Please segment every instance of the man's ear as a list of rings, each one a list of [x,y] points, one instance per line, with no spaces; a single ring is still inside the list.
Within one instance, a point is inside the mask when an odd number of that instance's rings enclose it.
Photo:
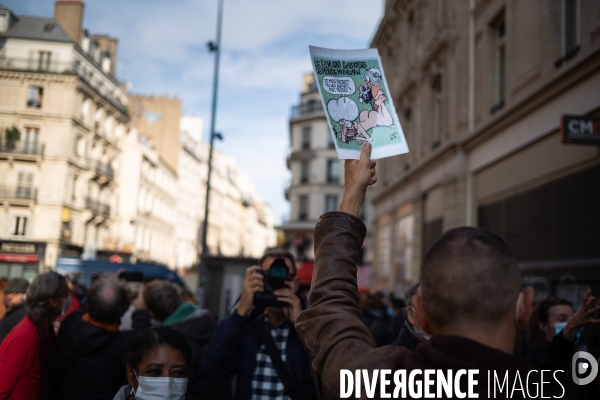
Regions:
[[[424,331],[428,334],[432,334],[431,329],[429,325],[424,311],[421,293],[421,289],[419,288],[416,294],[412,298],[412,304],[415,309],[417,321],[423,331]]]
[[[532,287],[528,287],[523,290],[521,295],[520,302],[518,306],[519,313],[517,317],[518,319],[518,329],[522,331],[526,331],[530,321],[530,316],[533,306],[535,295],[535,291]]]

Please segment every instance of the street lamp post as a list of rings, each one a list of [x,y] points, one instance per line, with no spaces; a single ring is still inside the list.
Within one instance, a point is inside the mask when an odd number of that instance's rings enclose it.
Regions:
[[[207,236],[209,209],[209,200],[212,166],[213,144],[215,138],[222,140],[222,135],[215,132],[216,111],[217,107],[218,89],[219,65],[221,49],[222,16],[223,10],[223,0],[219,0],[218,11],[216,42],[209,42],[207,45],[210,52],[215,52],[215,60],[213,84],[212,110],[211,117],[210,140],[208,162],[208,171],[206,188],[204,218],[202,229],[202,253],[200,259],[199,276],[198,302],[200,307],[204,307],[206,279],[206,256],[208,255]]]

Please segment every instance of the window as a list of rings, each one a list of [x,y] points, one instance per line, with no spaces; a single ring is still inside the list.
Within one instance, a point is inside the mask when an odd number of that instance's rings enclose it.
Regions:
[[[397,222],[396,229],[397,229],[395,242],[396,244],[395,249],[400,266],[400,275],[405,282],[411,282],[413,278],[412,263],[413,242],[414,234],[414,217],[410,214],[401,218]]]
[[[22,151],[27,154],[35,154],[36,150],[38,146],[39,133],[39,129],[37,128],[26,127],[21,141],[22,143]]]
[[[494,113],[502,108],[505,104],[506,76],[506,26],[503,15],[495,27],[496,45],[496,56],[495,79],[495,104],[490,111]]]
[[[302,150],[306,150],[310,149],[311,133],[311,127],[304,127],[302,131]]]
[[[309,206],[308,201],[308,196],[304,195],[299,197],[299,214],[298,218],[300,221],[304,221],[308,219],[308,210]]]
[[[24,216],[16,216],[13,220],[12,235],[19,236],[24,236],[26,235],[27,223],[28,218]]]
[[[339,164],[338,160],[328,160],[327,169],[327,179],[328,183],[338,183],[339,179]]]
[[[51,62],[51,52],[45,51],[41,51],[39,52],[38,65],[38,70],[43,71],[48,71],[50,70]]]
[[[566,62],[574,57],[578,54],[580,49],[579,40],[579,24],[580,18],[579,11],[579,0],[563,0],[563,56],[555,62],[555,66],[558,68]]]
[[[440,145],[442,136],[443,126],[443,100],[442,89],[441,76],[437,75],[434,79],[432,88],[433,90],[433,99],[434,119],[432,148],[436,148]]]
[[[78,177],[76,176],[73,177],[72,188],[72,194],[71,198],[73,202],[75,202],[77,197],[77,185]]]
[[[18,181],[16,194],[16,198],[23,199],[31,199],[33,195],[33,173],[20,171],[18,174]]]
[[[43,99],[43,88],[41,87],[34,86],[30,86],[28,90],[27,105],[28,107],[37,108],[41,108]]]
[[[600,167],[592,169],[557,180],[522,194],[518,194],[499,202],[478,207],[478,225],[503,237],[519,261],[564,260],[579,258],[596,258],[600,256],[600,248],[597,244],[600,240],[600,210],[592,205],[600,203],[600,187],[597,183],[600,179]]]
[[[0,13],[0,32],[6,32],[8,24],[8,15],[5,13]]]
[[[381,276],[386,277],[389,275],[391,268],[391,256],[390,252],[391,248],[391,225],[387,224],[378,228],[376,238],[377,244],[376,248],[377,254],[377,265],[379,272]]]
[[[325,211],[326,213],[336,211],[338,207],[337,205],[338,203],[338,196],[336,195],[326,195],[325,207]]]
[[[303,161],[301,165],[301,183],[308,183],[309,179],[309,162],[305,161]]]

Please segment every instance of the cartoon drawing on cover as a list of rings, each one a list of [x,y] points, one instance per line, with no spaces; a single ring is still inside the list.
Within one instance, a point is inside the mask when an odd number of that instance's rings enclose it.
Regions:
[[[361,84],[360,89],[359,102],[366,104],[371,104],[374,110],[378,109],[377,105],[373,104],[373,100],[378,96],[382,89],[380,84],[381,74],[378,69],[373,67],[366,70],[365,73],[365,81]]]
[[[349,77],[334,78],[328,77],[323,78],[323,87],[330,93],[342,94],[343,96],[337,99],[331,99],[327,105],[327,109],[332,119],[340,124],[340,131],[337,136],[338,140],[345,144],[355,140],[359,146],[366,142],[373,142],[372,136],[367,132],[377,126],[393,126],[393,120],[385,103],[387,99],[380,85],[381,74],[377,68],[368,68],[365,72],[365,81],[360,85],[359,102],[371,105],[372,110],[365,109],[359,112],[357,104],[350,98],[345,96],[355,92],[354,81]]]
[[[392,100],[389,96],[389,88],[386,81],[377,49],[351,50],[328,49],[310,46],[310,50],[317,87],[322,100],[331,134],[334,139],[339,159],[359,159],[361,147],[366,143],[373,145],[372,158],[381,158],[408,152],[408,147]]]

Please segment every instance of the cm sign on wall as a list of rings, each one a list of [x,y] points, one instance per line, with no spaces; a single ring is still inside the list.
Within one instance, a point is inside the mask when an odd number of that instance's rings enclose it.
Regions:
[[[600,145],[600,117],[590,116],[581,116],[563,115],[561,121],[561,127],[563,143],[593,144]]]

